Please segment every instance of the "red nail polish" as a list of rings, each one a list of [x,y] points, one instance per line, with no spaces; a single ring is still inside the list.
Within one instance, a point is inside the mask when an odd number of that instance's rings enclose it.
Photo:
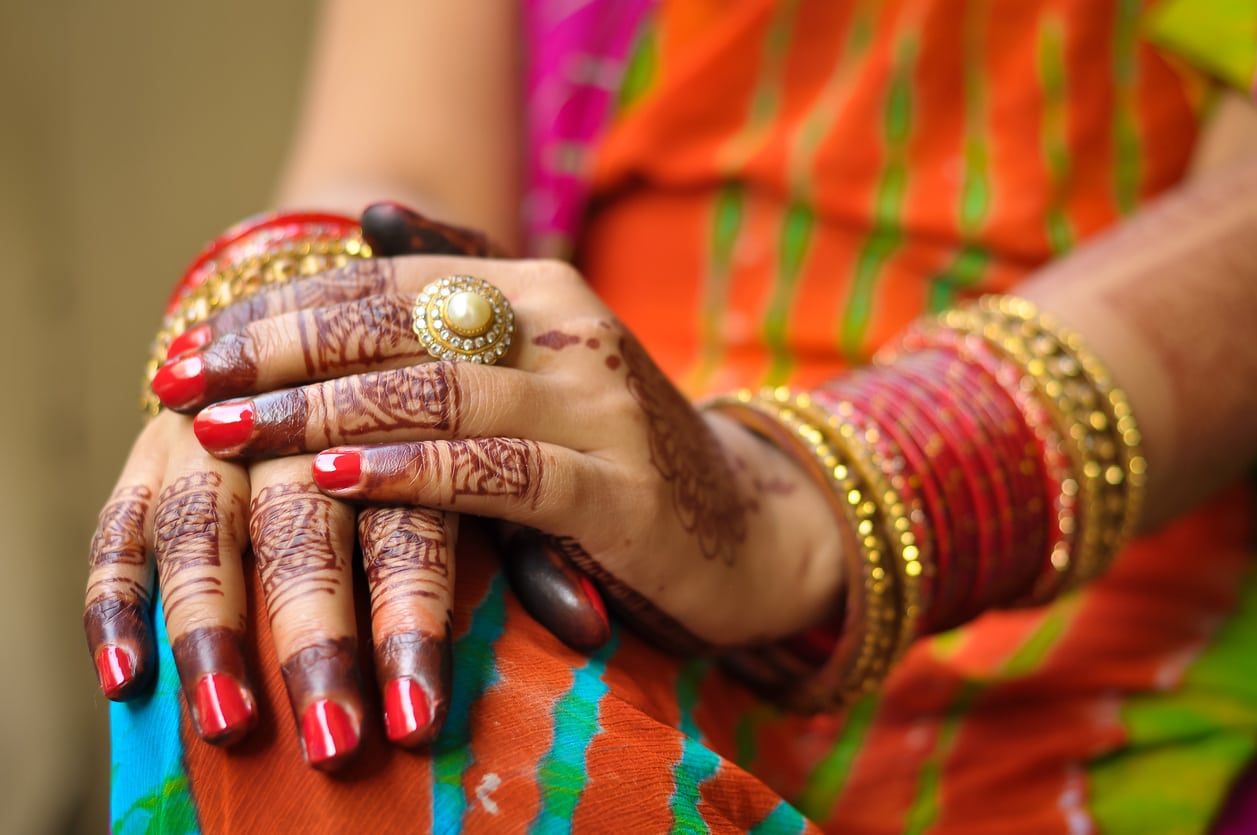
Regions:
[[[428,699],[422,688],[411,678],[398,678],[388,683],[385,692],[384,712],[387,736],[393,742],[405,745],[417,742],[426,733],[432,718]]]
[[[314,767],[332,767],[354,752],[358,746],[359,736],[351,717],[341,705],[329,699],[321,699],[308,706],[303,714],[301,723],[307,761]]]
[[[216,404],[200,412],[193,421],[194,433],[203,446],[212,451],[224,451],[239,447],[246,443],[252,435],[254,410],[252,400],[241,400]]]
[[[609,627],[609,617],[601,593],[589,578],[584,576],[580,576],[579,581],[580,585],[591,605],[598,614],[603,622]]]
[[[359,483],[361,475],[361,465],[360,454],[356,452],[341,452],[329,451],[320,453],[315,458],[312,469],[313,477],[317,485],[321,488],[331,490],[339,490],[355,486]]]
[[[168,348],[167,359],[179,357],[192,351],[197,350],[209,343],[212,339],[210,326],[202,324],[187,330],[172,341]]]
[[[134,678],[134,664],[130,653],[116,646],[107,644],[100,647],[95,657],[95,663],[101,688],[106,697],[113,699]]]
[[[213,673],[203,677],[195,688],[195,710],[202,736],[212,741],[227,740],[244,732],[252,722],[253,712],[243,688],[235,678],[227,674]]]
[[[152,382],[152,391],[167,408],[179,408],[194,402],[202,396],[205,390],[204,365],[202,358],[196,354],[166,362],[159,368]]]

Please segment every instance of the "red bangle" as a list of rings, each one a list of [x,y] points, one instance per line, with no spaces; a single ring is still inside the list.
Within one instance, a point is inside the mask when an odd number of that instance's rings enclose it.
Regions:
[[[326,239],[342,238],[358,230],[359,224],[356,219],[340,214],[324,212],[273,212],[252,216],[231,227],[204,247],[187,268],[169,297],[166,312],[168,316],[189,292],[202,284],[225,266],[256,255],[263,255],[297,239],[313,242]]]

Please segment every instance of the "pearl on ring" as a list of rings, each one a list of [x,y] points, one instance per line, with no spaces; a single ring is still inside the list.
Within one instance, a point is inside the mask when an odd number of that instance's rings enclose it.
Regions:
[[[488,300],[481,294],[468,290],[462,290],[449,297],[444,305],[443,318],[449,329],[462,337],[477,337],[487,332],[493,320],[493,310]]]
[[[496,364],[508,353],[514,333],[514,313],[509,302],[497,287],[483,279],[466,275],[451,275],[432,281],[420,291],[413,308],[412,328],[427,353],[434,359],[448,361],[467,361],[488,365]]]

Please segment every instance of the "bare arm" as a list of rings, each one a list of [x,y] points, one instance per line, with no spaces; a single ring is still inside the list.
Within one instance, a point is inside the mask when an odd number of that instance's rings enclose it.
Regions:
[[[1144,523],[1148,528],[1187,510],[1219,488],[1238,479],[1257,459],[1257,153],[1257,132],[1250,102],[1241,104],[1242,110],[1225,109],[1218,125],[1225,130],[1208,138],[1202,147],[1208,159],[1194,179],[1110,233],[1043,271],[1020,292],[1082,333],[1129,394],[1142,427],[1150,466],[1149,497]]]
[[[355,213],[370,201],[391,198],[407,202],[443,220],[481,229],[512,250],[518,244],[519,146],[520,127],[518,22],[515,3],[442,0],[331,0],[325,5],[314,46],[303,112],[277,196],[279,205],[338,208]]]

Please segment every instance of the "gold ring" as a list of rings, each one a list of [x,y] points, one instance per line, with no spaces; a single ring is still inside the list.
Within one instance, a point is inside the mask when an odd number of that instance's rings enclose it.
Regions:
[[[486,280],[466,275],[454,275],[435,280],[423,288],[416,300],[413,312],[413,329],[428,353],[437,360],[468,361],[489,365],[498,362],[509,349],[514,333],[514,314],[511,305],[498,288]]]

